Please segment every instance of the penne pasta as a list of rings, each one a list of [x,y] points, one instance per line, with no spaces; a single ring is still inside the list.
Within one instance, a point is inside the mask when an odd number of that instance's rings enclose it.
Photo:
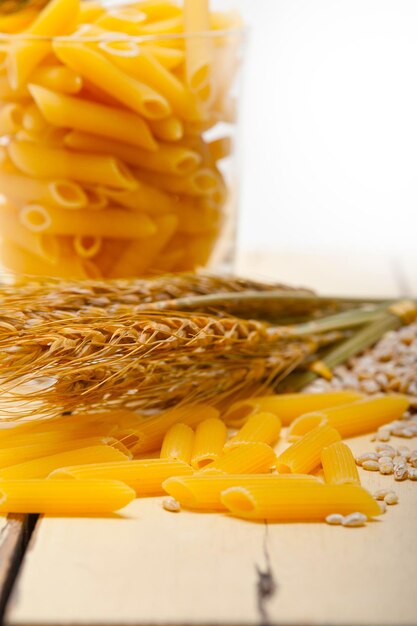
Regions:
[[[108,445],[97,445],[63,452],[12,465],[0,470],[0,481],[5,480],[31,479],[34,478],[44,478],[50,474],[53,470],[70,465],[87,464],[91,463],[117,461],[125,461],[127,457],[120,451]]]
[[[209,142],[208,146],[210,157],[214,163],[220,160],[229,157],[232,151],[232,141],[231,137],[226,136]]]
[[[274,447],[278,439],[281,429],[281,423],[279,419],[275,414],[266,412],[261,412],[251,416],[242,427],[225,445],[225,450],[230,449],[254,442],[262,442]]]
[[[145,121],[139,118],[133,113],[119,109],[114,109],[110,107],[76,97],[57,93],[35,85],[30,85],[29,89],[38,107],[44,117],[49,123],[62,128],[72,128],[97,134],[103,137],[119,140],[149,151],[156,149],[156,145],[151,133]],[[109,148],[103,152],[110,153]]]
[[[296,418],[305,413],[312,411],[317,411],[326,408],[350,403],[361,399],[364,395],[354,391],[334,391],[336,392],[314,393],[301,393],[272,395],[250,398],[236,402],[227,410],[223,417],[227,424],[239,424],[255,412],[264,411],[275,413],[280,419],[283,425],[286,426]]]
[[[116,204],[120,205],[133,211],[142,211],[151,215],[159,216],[171,212],[173,207],[173,201],[170,196],[154,187],[141,182],[137,180],[137,187],[133,191],[118,190],[102,187],[97,190]]]
[[[45,119],[40,112],[35,103],[31,103],[25,110],[23,118],[23,128],[29,132],[42,133],[48,129],[48,124]]]
[[[2,105],[0,109],[0,134],[7,135],[18,132],[23,127],[25,112],[25,107],[21,104],[13,102]]]
[[[182,197],[174,207],[176,209],[179,220],[178,228],[178,232],[187,235],[192,236],[209,234],[214,231],[217,232],[221,225],[223,215],[219,207],[206,197],[202,198],[195,198],[191,199]]]
[[[79,23],[84,24],[93,22],[105,13],[105,8],[102,3],[95,0],[83,0],[80,6],[79,15],[78,17]]]
[[[145,172],[141,170],[136,171],[137,178],[142,181],[151,185],[156,186],[169,193],[185,195],[186,196],[204,196],[212,194],[221,188],[221,181],[219,175],[214,170],[207,168],[200,168],[189,175],[181,177],[167,174],[161,175],[155,172]]]
[[[134,7],[126,6],[127,7],[114,8],[105,12],[94,23],[101,28],[120,33],[135,35],[137,32],[137,25],[147,21],[147,14]]]
[[[288,448],[278,456],[276,466],[279,473],[308,473],[315,469],[320,463],[322,450],[327,446],[340,440],[340,435],[337,430],[326,424],[314,429]]]
[[[147,85],[129,76],[96,50],[83,44],[62,42],[55,40],[53,45],[54,51],[60,61],[94,85],[140,115],[148,119],[162,119],[168,117],[171,112],[171,106],[165,98]]]
[[[92,258],[96,256],[99,252],[102,246],[102,238],[97,236],[92,236],[78,235],[73,238],[73,245],[75,253],[79,256],[83,258]]]
[[[343,438],[350,437],[375,431],[381,426],[401,417],[408,408],[410,403],[408,397],[398,394],[387,395],[365,398],[351,404],[326,409],[319,412],[302,415],[290,425],[287,437],[295,440],[319,424],[327,423],[335,428]]]
[[[360,484],[360,480],[354,457],[349,447],[344,443],[340,441],[332,444],[323,449],[321,455],[321,462],[323,469],[326,483],[333,484]]]
[[[157,151],[151,153],[145,150],[122,143],[112,141],[86,133],[75,131],[68,134],[65,139],[65,143],[68,147],[83,151],[92,152],[107,153],[114,156],[130,165],[138,167],[151,171],[178,175],[179,176],[187,175],[197,169],[201,162],[201,156],[196,152],[185,147],[181,146],[166,144],[159,144]]]
[[[182,461],[188,464],[190,464],[194,438],[194,432],[190,427],[182,423],[177,423],[170,427],[165,434],[162,444],[160,455],[160,459],[172,459]]]
[[[60,254],[59,245],[57,239],[53,235],[49,235],[33,232],[19,223],[18,215],[15,210],[8,208],[0,208],[0,229],[2,236],[6,238],[28,252],[37,256],[49,263],[53,264],[58,261]]]
[[[83,86],[83,82],[81,76],[69,68],[62,65],[42,65],[36,69],[30,78],[31,83],[62,94],[78,94],[81,90]]]
[[[223,510],[227,507],[221,502],[221,495],[223,491],[231,487],[244,487],[264,485],[271,489],[275,485],[286,484],[289,488],[293,484],[301,482],[309,484],[320,482],[317,477],[310,475],[287,474],[283,475],[257,474],[213,475],[206,475],[199,473],[192,476],[177,476],[166,479],[162,486],[166,492],[173,497],[183,506],[190,509]]]
[[[15,166],[22,172],[35,178],[48,179],[54,178],[73,179],[80,182],[104,185],[121,189],[136,189],[136,182],[131,173],[123,164],[112,157],[72,152],[66,150],[36,145],[29,142],[22,142],[12,141],[8,147],[8,153]]]
[[[134,240],[128,244],[108,273],[109,277],[126,276],[139,276],[145,273],[153,264],[156,259],[172,237],[176,230],[178,225],[178,218],[173,214],[157,216],[152,219],[156,229],[154,234],[148,237]]]
[[[119,480],[126,484],[135,491],[137,496],[153,496],[165,494],[162,483],[172,476],[186,476],[192,473],[192,468],[183,461],[171,459],[148,459],[141,460],[101,463],[66,467],[53,472],[48,476],[51,481],[67,479],[88,480]]]
[[[184,423],[191,427],[195,426],[200,422],[209,418],[218,417],[218,411],[209,405],[199,404],[190,404],[170,409],[156,416],[146,418],[137,429],[136,434],[138,440],[136,444],[132,449],[132,453],[135,455],[154,451],[160,448],[166,431],[173,425],[180,422]]]
[[[147,15],[148,21],[155,21],[168,19],[180,16],[182,12],[180,7],[174,2],[167,0],[140,0],[139,6],[141,11],[142,11]]]
[[[41,205],[31,204],[22,208],[19,213],[20,223],[32,231],[46,234],[90,236],[94,233],[98,237],[114,237],[126,239],[147,237],[156,233],[156,227],[150,218],[145,214],[140,213],[134,214],[123,209],[104,208],[100,212],[100,219],[97,218],[94,212],[71,212]]]
[[[168,142],[173,142],[181,140],[184,134],[184,127],[182,121],[179,119],[174,117],[170,117],[163,120],[157,120],[159,121],[151,120],[148,122],[149,126],[152,132],[157,139]]]
[[[0,513],[36,513],[50,515],[94,515],[110,513],[126,506],[135,498],[135,492],[125,484],[119,481],[103,480],[52,481],[48,480],[13,480],[0,482]]]
[[[178,49],[162,47],[151,43],[144,42],[143,46],[147,52],[159,62],[163,66],[167,69],[172,70],[179,66],[183,63],[185,59],[185,55],[183,51]]]
[[[188,84],[194,91],[199,92],[210,83],[210,75],[213,53],[213,41],[203,34],[210,30],[210,23],[209,0],[184,0],[184,30],[186,34],[190,36],[185,39],[186,57],[186,75]]]
[[[58,276],[74,279],[84,279],[95,276],[91,273],[91,269],[86,264],[86,260],[83,262],[78,262],[72,258],[60,258],[59,262],[51,263],[29,252],[5,237],[3,237],[0,248],[0,256],[2,264],[17,274],[32,276],[56,276],[58,272]],[[96,273],[95,278],[99,277]]]
[[[196,469],[202,469],[210,463],[218,459],[222,453],[227,437],[227,429],[223,421],[217,418],[213,418],[202,421],[198,424],[196,428],[191,457],[191,464]]]
[[[322,521],[330,514],[335,513],[346,515],[355,512],[359,512],[370,518],[382,514],[379,505],[367,491],[358,485],[326,485],[313,482],[285,482],[272,485],[265,481],[257,486],[233,487],[224,490],[221,495],[221,502],[229,511],[233,515],[247,519],[279,521]]]
[[[244,446],[240,446],[227,451],[221,456],[214,461],[206,465],[201,471],[202,473],[253,474],[269,473],[276,462],[276,455],[272,448],[266,444],[262,443],[248,443]]]

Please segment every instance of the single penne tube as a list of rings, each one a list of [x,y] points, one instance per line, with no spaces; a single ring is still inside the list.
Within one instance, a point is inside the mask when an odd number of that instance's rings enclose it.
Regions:
[[[127,458],[125,454],[111,446],[107,445],[98,445],[83,448],[70,450],[63,452],[42,457],[32,460],[9,466],[0,470],[0,480],[12,480],[38,478],[44,478],[56,469],[71,465],[87,464],[92,463],[118,461],[125,461]]]
[[[172,142],[178,141],[183,138],[184,132],[184,127],[182,121],[175,117],[169,117],[163,120],[150,120],[148,123],[151,130],[155,137],[161,141]]]
[[[179,176],[186,175],[194,171],[201,164],[201,156],[196,152],[185,147],[181,146],[166,144],[159,144],[157,151],[151,153],[145,150],[123,143],[106,139],[87,133],[76,131],[68,133],[65,139],[65,144],[70,147],[81,151],[106,153],[126,162],[127,164],[148,170],[158,172],[179,175]]]
[[[25,110],[23,118],[23,126],[26,131],[37,133],[41,133],[45,131],[48,127],[48,123],[40,112],[38,108],[35,103],[31,103]]]
[[[34,7],[29,7],[27,8],[22,8],[18,11],[2,15],[0,18],[0,32],[14,34],[22,31],[29,27],[32,22],[36,19],[38,12]]]
[[[185,55],[184,51],[178,49],[162,47],[151,43],[144,42],[143,46],[148,53],[152,55],[156,60],[168,70],[172,70],[176,68],[181,65],[184,61]]]
[[[51,0],[39,13],[25,33],[28,38],[13,42],[10,46],[8,58],[8,76],[11,86],[15,89],[25,84],[32,73],[48,55],[51,50],[51,45],[47,38],[67,34],[73,30],[76,24],[79,7],[79,0]],[[38,41],[31,36],[40,37]]]
[[[148,237],[134,240],[130,242],[114,264],[108,274],[109,277],[118,277],[139,276],[145,273],[148,269],[153,267],[154,262],[173,236],[178,226],[178,219],[176,215],[171,214],[156,216],[152,219],[156,229],[154,234]]]
[[[7,208],[0,208],[0,231],[2,235],[22,248],[48,262],[54,264],[58,261],[60,253],[59,245],[55,236],[40,233],[36,233],[26,228],[20,223],[17,212],[13,209]]]
[[[340,441],[332,444],[323,449],[321,455],[321,462],[323,469],[326,483],[333,484],[360,484],[360,480],[354,456],[350,448],[344,443]]]
[[[4,468],[13,465],[22,463],[50,455],[86,447],[106,445],[112,446],[124,453],[130,459],[127,449],[114,438],[94,436],[81,439],[73,439],[66,441],[57,442],[48,444],[36,444],[12,447],[8,447],[0,449],[0,468]]]
[[[17,133],[22,128],[24,123],[25,109],[23,105],[16,102],[12,102],[8,103],[3,103],[0,109],[0,135],[7,135]]]
[[[231,155],[233,146],[231,137],[226,136],[212,141],[208,143],[208,148],[210,156],[213,162],[217,163],[216,162],[223,159],[228,157]]]
[[[164,20],[181,16],[182,12],[181,8],[175,2],[168,0],[141,0],[140,5],[140,10],[144,12],[150,22]]]
[[[186,57],[186,72],[187,82],[191,89],[198,92],[208,84],[210,80],[210,74],[213,55],[213,43],[211,38],[203,35],[210,30],[210,21],[209,0],[184,0],[184,31],[188,36],[185,41]]]
[[[64,42],[56,40],[53,45],[55,53],[60,61],[104,92],[108,94],[129,108],[147,119],[163,119],[169,116],[171,112],[171,106],[165,98],[147,85],[133,78],[124,72],[98,51],[82,43]]]
[[[191,457],[191,464],[196,469],[202,469],[210,463],[217,460],[221,455],[223,451],[223,447],[227,438],[227,429],[223,421],[217,418],[213,418],[202,421],[198,424],[196,428]]]
[[[175,208],[179,219],[178,232],[187,235],[203,235],[218,230],[222,222],[222,214],[220,208],[207,197],[199,198],[189,198],[181,197],[174,207]]]
[[[123,508],[135,498],[135,492],[123,482],[107,480],[80,480],[74,481],[64,480],[60,481],[42,480],[13,480],[9,481],[1,481],[0,494],[0,513],[35,513],[49,515],[94,515],[110,513]]]
[[[69,68],[62,65],[42,65],[38,67],[30,78],[32,83],[53,91],[65,94],[78,94],[81,90],[83,86],[83,82],[81,76]]]
[[[375,396],[361,399],[354,403],[322,409],[318,412],[307,413],[301,416],[291,424],[288,433],[288,438],[296,439],[317,426],[317,424],[326,422],[337,430],[343,438],[351,437],[375,431],[385,424],[400,418],[409,407],[410,401],[406,396],[398,394]]]
[[[62,128],[71,128],[93,133],[100,136],[122,141],[149,151],[156,149],[156,145],[151,133],[145,121],[133,113],[76,97],[57,93],[36,85],[31,84],[29,89],[37,105],[43,116],[49,123]]]
[[[94,23],[99,27],[114,32],[135,35],[137,31],[137,25],[147,21],[147,14],[134,7],[125,6],[108,10],[97,19]]]
[[[125,165],[112,157],[98,155],[73,152],[64,149],[47,147],[26,142],[11,141],[8,147],[8,153],[15,166],[22,172],[29,176],[42,179],[68,179],[86,183],[102,185],[122,189],[135,189],[137,184],[131,173]]]
[[[270,484],[266,481],[256,486],[232,487],[224,490],[221,495],[221,502],[229,511],[233,515],[247,519],[279,521],[324,521],[328,514],[337,513],[344,515],[359,512],[370,518],[381,514],[380,507],[374,498],[364,489],[358,485],[330,485],[313,482],[287,482]]]
[[[85,480],[89,479],[100,480],[119,480],[135,490],[137,496],[153,496],[165,494],[162,485],[164,481],[173,476],[186,476],[192,474],[193,470],[188,464],[180,460],[165,458],[163,459],[153,459],[100,463],[67,467],[52,472],[48,477],[51,481],[69,479]]]
[[[221,501],[221,495],[223,491],[231,487],[238,487],[255,486],[265,484],[271,488],[276,484],[294,484],[299,482],[308,483],[320,482],[319,478],[312,475],[304,475],[288,474],[284,475],[258,474],[206,475],[199,473],[192,476],[177,476],[167,479],[163,484],[163,489],[183,506],[191,509],[224,510],[225,506]]]
[[[275,414],[268,412],[261,412],[251,416],[242,427],[225,445],[225,450],[230,449],[250,443],[255,442],[263,442],[273,447],[278,440],[281,429],[281,421]]]
[[[160,448],[166,431],[173,425],[180,422],[184,423],[191,427],[195,427],[200,422],[209,418],[218,417],[218,411],[209,405],[201,404],[189,404],[182,406],[167,410],[158,415],[146,418],[137,429],[136,434],[138,440],[136,444],[132,449],[132,453],[135,455],[154,451]]]
[[[15,427],[2,430],[0,434],[1,450],[8,448],[34,446],[43,447],[47,448],[66,443],[70,440],[93,437],[91,436],[107,437],[112,434],[114,430],[114,426],[100,424],[99,427],[95,425],[93,431],[90,426],[88,428],[73,424],[65,427],[65,423],[60,421],[56,423],[51,420],[51,424],[46,424],[50,420],[45,420],[45,426],[46,430],[38,430],[35,425],[26,429]]]
[[[23,176],[18,173],[2,171],[0,167],[0,185],[2,192],[7,198],[11,200],[16,207],[20,207],[30,202],[42,202],[69,209],[78,209],[87,206],[87,197],[80,185],[72,181],[66,180],[56,180],[46,181]]]
[[[86,207],[89,210],[101,210],[109,205],[109,200],[107,196],[103,192],[100,188],[92,186],[84,185],[83,190],[87,198],[87,202]]]
[[[138,25],[137,34],[140,35],[161,35],[163,36],[167,34],[179,34],[183,32],[183,18],[180,14],[166,19],[155,19],[142,25]],[[176,41],[166,42],[162,40],[157,43],[160,45],[169,45],[169,43],[174,46],[182,45],[181,42],[174,42]]]
[[[264,443],[248,443],[244,446],[240,446],[227,451],[221,456],[211,463],[207,464],[201,471],[203,473],[216,474],[220,473],[231,474],[252,474],[269,473],[276,462],[276,456],[274,450],[268,445]]]
[[[208,168],[199,168],[194,172],[186,176],[177,176],[166,174],[162,175],[155,172],[146,172],[142,170],[136,170],[136,174],[138,179],[151,185],[158,187],[166,192],[188,196],[202,196],[209,195],[221,188],[222,182],[218,173],[212,169]]]
[[[89,236],[93,234],[98,237],[113,237],[126,239],[148,237],[156,232],[156,227],[150,218],[144,213],[134,213],[121,209],[104,208],[100,212],[99,220],[95,213],[86,211],[71,212],[42,205],[32,204],[24,206],[19,212],[19,219],[22,225],[34,232],[39,232],[44,234]]]
[[[157,216],[172,212],[177,202],[171,196],[155,187],[137,180],[137,187],[133,190],[118,190],[105,187],[100,187],[98,191],[108,198],[113,201],[113,204],[117,204],[133,211],[143,211],[153,216]]]
[[[291,421],[307,412],[320,410],[326,408],[346,404],[362,399],[364,395],[354,391],[340,391],[320,393],[303,393],[270,395],[250,398],[233,403],[223,416],[227,424],[240,423],[254,413],[261,411],[266,411],[275,413],[280,419],[284,426],[290,425]]]
[[[102,246],[102,237],[94,235],[87,236],[83,235],[76,235],[73,239],[73,245],[75,253],[79,256],[83,258],[92,258],[96,256],[99,252]]]
[[[53,277],[58,276],[64,278],[78,279],[95,278],[99,277],[91,268],[86,265],[89,260],[79,260],[71,258],[64,258],[60,257],[56,263],[50,263],[36,255],[32,254],[20,246],[3,236],[0,248],[0,255],[1,261],[5,267],[17,274],[32,276],[48,276]]]
[[[341,439],[340,435],[337,430],[326,424],[319,426],[308,433],[298,441],[293,444],[278,456],[276,466],[279,473],[308,473],[315,469],[320,463],[322,449]]]
[[[139,46],[135,41],[103,41],[98,45],[107,58],[130,76],[149,85],[168,100],[174,114],[185,120],[199,120],[201,115],[195,95],[190,92],[185,85],[168,70],[145,48]]]
[[[43,146],[55,148],[60,148],[64,147],[64,140],[65,136],[68,131],[67,129],[56,127],[51,125],[47,125],[42,132],[38,131],[24,129],[18,132],[14,137],[15,140],[20,141],[28,141]]]
[[[160,455],[160,459],[173,459],[182,461],[188,464],[190,464],[194,438],[194,432],[192,428],[182,423],[177,423],[170,427],[166,433],[163,440]]]

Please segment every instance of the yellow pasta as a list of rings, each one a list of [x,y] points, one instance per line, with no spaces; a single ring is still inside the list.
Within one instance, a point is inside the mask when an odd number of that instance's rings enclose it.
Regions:
[[[344,442],[336,442],[326,447],[322,450],[321,457],[321,461],[323,468],[326,483],[333,484],[360,484],[360,480],[356,464],[355,459],[349,447]]]
[[[202,404],[190,404],[170,409],[156,416],[145,418],[137,429],[136,434],[138,439],[137,443],[132,449],[133,454],[140,454],[153,451],[159,449],[162,443],[166,431],[173,425],[180,422],[184,423],[191,427],[195,426],[200,422],[209,418],[218,417],[219,413],[216,409],[210,406]]]
[[[16,133],[22,128],[24,120],[25,110],[24,106],[18,103],[6,103],[1,106],[0,111],[0,133],[6,135]]]
[[[210,156],[212,161],[216,162],[223,159],[229,157],[232,151],[232,141],[230,137],[221,137],[221,138],[211,141],[208,145]]]
[[[193,448],[194,434],[192,428],[182,423],[177,423],[170,427],[165,434],[162,444],[160,455],[160,459],[170,459],[179,460],[184,462],[190,464],[192,449]]]
[[[218,230],[221,225],[223,216],[219,207],[208,198],[181,198],[174,208],[175,208],[179,219],[178,232],[191,236],[207,234]]]
[[[136,182],[131,173],[125,165],[112,157],[90,154],[71,152],[57,148],[52,148],[36,145],[29,142],[20,142],[12,141],[8,147],[9,154],[15,166],[22,172],[30,176],[43,179],[47,178],[72,179],[82,182],[109,186],[121,189],[136,189]]]
[[[278,472],[285,473],[308,473],[315,469],[320,463],[321,453],[324,448],[337,441],[341,438],[337,430],[326,424],[314,429],[288,448],[278,456],[276,465]]]
[[[182,194],[188,196],[199,196],[210,195],[219,189],[221,185],[219,174],[210,168],[200,168],[191,174],[186,176],[181,177],[167,174],[161,175],[155,172],[136,171],[137,177],[144,182],[154,186],[159,186],[159,188],[167,192],[175,194]]]
[[[178,67],[184,62],[185,56],[184,52],[181,50],[166,48],[150,43],[144,42],[143,46],[145,47],[146,51],[150,54],[162,65],[167,69],[172,70]]]
[[[0,482],[0,513],[37,513],[49,515],[93,515],[110,513],[126,506],[135,498],[135,492],[125,484],[119,481],[101,480],[58,481],[42,480],[13,480]]]
[[[291,424],[288,434],[288,437],[294,440],[301,436],[319,424],[327,423],[337,429],[341,436],[345,438],[375,431],[381,426],[401,417],[408,408],[410,403],[408,397],[397,394],[365,398],[354,403],[306,414],[301,416]]]
[[[40,133],[44,132],[48,128],[48,124],[45,119],[40,112],[38,108],[35,103],[33,103],[27,107],[24,113],[23,120],[23,128],[30,132]]]
[[[272,448],[266,444],[262,443],[248,443],[244,446],[240,446],[227,451],[221,456],[214,461],[206,465],[201,471],[202,473],[251,474],[269,473],[276,462],[276,455]]]
[[[145,121],[139,118],[135,114],[71,96],[57,93],[35,85],[30,85],[29,89],[44,118],[51,124],[64,128],[69,127],[83,131],[88,131],[104,137],[120,140],[149,151],[157,148],[151,133]],[[109,148],[104,152],[110,152]]]
[[[63,452],[39,458],[29,461],[9,466],[0,470],[0,480],[11,480],[37,478],[43,478],[49,475],[53,470],[70,465],[117,461],[125,461],[127,457],[120,451],[108,445],[97,445]]]
[[[52,0],[42,10],[25,33],[29,36],[45,37],[69,34],[75,26],[79,9],[79,0]],[[11,86],[15,89],[25,84],[30,75],[41,62],[50,53],[50,42],[41,40],[28,39],[20,41],[13,42],[10,47],[8,58],[8,75]]]
[[[342,391],[319,393],[303,393],[272,395],[250,398],[236,402],[227,410],[223,417],[228,425],[239,424],[254,413],[261,411],[266,411],[274,413],[278,416],[284,426],[288,425],[293,420],[303,414],[311,411],[315,411],[330,407],[341,405],[356,401],[361,399],[364,395],[357,392],[356,391]]]
[[[241,429],[225,445],[225,449],[230,449],[253,442],[262,442],[274,446],[278,440],[281,429],[281,424],[280,420],[275,414],[266,412],[260,412],[250,417]]]
[[[59,245],[56,238],[52,235],[37,233],[31,231],[20,224],[17,213],[14,209],[0,207],[0,229],[2,236],[13,242],[28,252],[38,256],[48,262],[53,264],[58,261],[60,253]]]
[[[42,65],[35,70],[30,79],[33,84],[58,92],[65,94],[78,94],[81,90],[83,86],[83,82],[81,76],[69,68],[62,65]]]
[[[137,113],[149,119],[162,119],[169,116],[171,109],[169,102],[162,96],[146,84],[134,79],[122,71],[97,51],[83,44],[60,42],[56,40],[53,45],[54,50],[60,61],[103,91],[122,103]]]
[[[135,491],[137,496],[151,496],[162,495],[164,491],[162,484],[165,480],[173,476],[186,476],[192,473],[192,468],[186,463],[180,460],[168,459],[148,459],[123,462],[117,462],[99,463],[62,468],[51,473],[49,477],[51,481],[67,479],[85,480],[89,479],[100,480],[121,480]],[[69,480],[68,482],[77,482]]]
[[[108,277],[118,277],[139,276],[152,266],[159,254],[165,247],[177,229],[178,223],[178,218],[173,214],[157,216],[152,220],[157,232],[148,237],[134,240],[126,246],[124,251],[108,273]],[[136,216],[133,217],[136,223]]]
[[[283,475],[257,474],[215,475],[206,475],[199,473],[192,476],[176,477],[168,478],[163,484],[164,490],[186,508],[212,510],[225,510],[225,506],[221,501],[221,493],[231,487],[245,487],[263,485],[273,488],[277,484],[287,484],[290,488],[291,484],[300,482],[315,483],[320,481],[317,477],[310,475],[289,474]]]
[[[133,190],[118,190],[102,187],[97,191],[117,204],[134,211],[142,211],[154,216],[162,215],[171,212],[173,208],[173,200],[169,195],[156,188],[137,180],[137,187]]]
[[[191,458],[191,464],[196,469],[201,469],[210,463],[216,460],[222,454],[223,448],[227,438],[227,429],[223,421],[217,418],[212,418],[203,421],[198,424],[196,428]]]
[[[135,35],[137,32],[137,25],[142,23],[147,20],[147,14],[134,7],[127,6],[109,10],[98,18],[95,23],[97,26],[110,31],[118,32]]]
[[[102,3],[95,0],[83,0],[80,6],[79,15],[79,23],[83,24],[92,22],[96,20],[105,13],[105,8]]]
[[[327,485],[311,482],[276,483],[272,486],[266,481],[256,486],[232,487],[224,490],[221,495],[221,502],[232,514],[246,519],[280,521],[317,521],[324,520],[329,514],[336,513],[346,515],[355,512],[361,512],[369,518],[382,514],[379,505],[367,491],[358,485]]]
[[[18,11],[7,14],[2,14],[0,18],[0,33],[15,33],[27,29],[37,16],[37,10],[31,7],[27,8],[22,8]]]
[[[32,204],[22,208],[19,213],[19,219],[23,225],[34,232],[40,232],[45,234],[86,236],[94,234],[100,237],[114,237],[126,239],[147,237],[156,233],[156,227],[150,218],[145,214],[134,214],[123,209],[116,209],[106,208],[101,210],[99,220],[94,212],[70,212],[51,207]]]
[[[195,35],[186,38],[185,42],[186,50],[186,71],[187,81],[191,88],[198,92],[206,86],[210,80],[210,72],[212,60],[212,40],[206,36],[196,36],[195,33],[207,33],[210,29],[209,0],[184,0],[184,30],[187,35]]]
[[[73,242],[74,249],[77,255],[83,258],[92,258],[96,256],[99,252],[102,246],[102,238],[97,236],[78,235],[74,237]]]
[[[119,448],[120,445],[116,439],[108,437],[93,436],[81,439],[74,439],[59,441],[48,443],[35,443],[22,446],[0,448],[0,468],[4,468],[13,465],[19,464],[49,455],[82,448],[86,447],[106,445],[114,447],[122,452],[129,457],[126,447]]]
[[[184,132],[184,126],[181,120],[177,118],[173,117],[169,117],[164,120],[157,120],[159,121],[151,120],[148,122],[149,126],[155,137],[160,140],[169,142],[178,141],[183,138]]]
[[[164,19],[157,20],[137,26],[137,35],[155,35],[178,34],[183,33],[183,17],[180,15]],[[160,40],[158,45],[178,46],[182,46],[182,43],[174,40]]]
[[[149,21],[155,21],[168,19],[180,16],[182,11],[180,7],[174,2],[167,0],[141,0],[138,5],[143,12],[147,15]]]
[[[159,144],[157,151],[151,153],[145,150],[127,144],[109,140],[86,133],[74,131],[68,134],[65,139],[65,144],[72,148],[83,151],[92,152],[108,153],[124,161],[130,165],[157,172],[174,174],[182,176],[193,172],[201,164],[201,156],[196,152],[187,148],[188,147],[166,144]]]

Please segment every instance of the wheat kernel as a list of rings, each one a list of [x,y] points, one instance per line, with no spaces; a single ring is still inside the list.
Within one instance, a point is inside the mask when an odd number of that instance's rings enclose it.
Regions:
[[[378,460],[378,456],[376,453],[368,452],[360,455],[356,457],[356,463],[359,465],[363,465],[364,462],[371,460],[377,461]]]
[[[336,513],[332,514],[329,514],[325,519],[326,523],[330,524],[331,525],[338,525],[342,524],[344,519],[343,515]]]
[[[181,508],[179,502],[172,497],[167,497],[163,499],[162,505],[164,509],[170,512],[180,512]]]
[[[382,501],[378,502],[378,503],[382,514],[386,513],[387,509],[387,505],[385,501]]]
[[[408,478],[413,481],[416,481],[417,479],[417,468],[416,468],[413,467],[408,469]]]
[[[370,471],[379,471],[380,467],[378,462],[374,460],[367,460],[362,463],[363,470],[364,469]]]
[[[398,503],[399,499],[397,494],[393,491],[388,491],[384,497],[383,499],[386,504],[389,505],[394,505]]]
[[[399,467],[394,467],[394,479],[397,481],[402,481],[408,478],[408,470],[407,466],[397,466]]]
[[[359,512],[355,512],[348,515],[343,518],[342,525],[346,527],[357,527],[365,525],[365,524],[367,520],[367,516]]]
[[[376,491],[373,495],[373,497],[377,500],[384,500],[385,496],[390,493],[394,493],[391,490],[387,489],[383,489]]]

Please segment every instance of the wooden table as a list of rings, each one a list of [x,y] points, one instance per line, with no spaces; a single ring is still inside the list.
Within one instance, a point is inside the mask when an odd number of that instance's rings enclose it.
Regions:
[[[349,529],[318,524],[252,524],[223,515],[186,512],[171,514],[161,508],[161,498],[135,500],[121,515],[104,518],[43,518],[38,521],[21,564],[26,532],[22,519],[2,520],[0,531],[0,583],[3,587],[3,609],[9,585],[14,581],[5,616],[8,626],[61,625],[151,625],[218,624],[341,625],[380,626],[417,624],[417,483],[407,482],[394,485],[401,503],[390,508],[385,516],[363,528]],[[254,254],[240,260],[244,273],[311,285],[323,292],[393,296],[417,294],[417,264],[401,261],[356,259],[352,262],[334,258],[315,257],[296,261],[287,255],[263,257]],[[394,483],[392,477],[361,471],[364,485],[372,491]],[[370,436],[349,440],[355,453],[371,449]],[[403,445],[405,441],[393,438],[393,444]]]

